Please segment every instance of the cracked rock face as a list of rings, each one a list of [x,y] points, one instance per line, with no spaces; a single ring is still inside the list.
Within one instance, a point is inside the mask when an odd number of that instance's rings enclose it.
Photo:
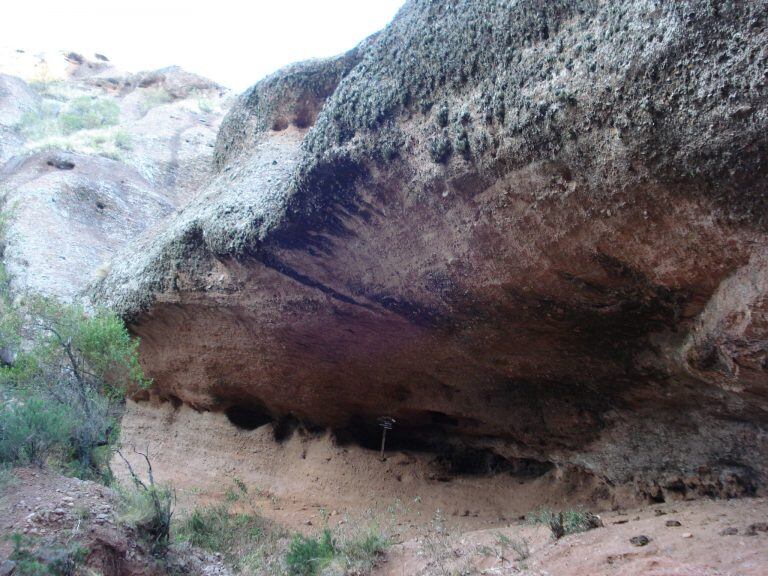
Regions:
[[[130,319],[157,395],[204,409],[252,414],[253,421],[291,419],[347,431],[361,442],[371,443],[379,415],[395,416],[401,444],[435,450],[458,446],[585,469],[616,483],[635,480],[637,488],[656,500],[668,493],[734,495],[760,491],[768,478],[768,323],[768,245],[766,232],[768,9],[760,2],[533,2],[416,0],[408,2],[390,26],[342,58],[293,66],[246,91],[224,122],[216,148],[218,172],[211,184],[160,233],[114,263],[110,276],[94,288],[97,300],[113,305]]]

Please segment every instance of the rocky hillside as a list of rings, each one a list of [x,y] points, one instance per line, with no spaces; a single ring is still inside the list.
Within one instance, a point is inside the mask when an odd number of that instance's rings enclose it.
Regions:
[[[186,203],[211,171],[215,134],[232,97],[226,89],[206,79],[175,68],[135,74],[120,72],[103,55],[90,60],[76,53],[33,55],[21,51],[0,57],[0,70],[25,77],[0,74],[0,200],[8,219],[4,259],[16,288],[71,299],[96,275],[105,274],[109,261],[126,242]]]
[[[94,290],[97,301],[114,306],[130,319],[157,396],[204,410],[225,411],[236,425],[248,428],[270,421],[328,427],[372,448],[377,438],[376,418],[386,414],[398,419],[391,441],[399,446],[463,454],[463,466],[489,456],[509,466],[580,468],[613,484],[633,482],[638,493],[660,502],[670,495],[741,495],[763,490],[768,480],[768,245],[766,211],[768,164],[768,8],[764,3],[727,1],[594,1],[410,0],[388,28],[341,58],[292,66],[260,82],[241,96],[223,123],[216,145],[216,172],[201,193],[163,228],[122,255]]]

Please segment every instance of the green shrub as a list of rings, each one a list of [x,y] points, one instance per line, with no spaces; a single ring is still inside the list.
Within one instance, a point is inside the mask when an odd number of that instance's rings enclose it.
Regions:
[[[543,509],[527,516],[528,522],[534,524],[544,524],[549,527],[554,539],[559,539],[565,535],[582,532],[602,526],[602,523],[599,517],[589,512],[574,510],[568,510],[557,512],[545,509]]]
[[[115,146],[120,149],[125,151],[129,151],[133,149],[133,141],[131,135],[126,131],[122,130],[118,130],[115,136]]]
[[[232,513],[224,506],[214,506],[195,510],[179,524],[175,533],[176,538],[181,541],[187,541],[193,545],[209,551],[220,552],[231,559],[242,549],[261,538],[264,533],[263,522],[258,516],[244,513]]]
[[[60,126],[63,133],[68,134],[85,129],[91,129],[114,125],[118,124],[120,109],[114,100],[84,96],[72,100],[64,111],[59,117]]]
[[[429,140],[428,145],[428,149],[430,156],[435,163],[446,163],[452,152],[452,146],[450,140],[447,135],[445,129],[443,132]]]
[[[309,537],[297,534],[293,538],[285,557],[286,565],[291,576],[314,576],[333,561],[338,551],[330,529],[326,527],[319,537]]]
[[[346,565],[353,573],[366,573],[375,567],[381,557],[383,556],[390,544],[389,539],[376,529],[372,528],[351,539],[342,542],[341,551]]]
[[[64,464],[81,476],[103,479],[108,470],[109,448],[116,440],[119,419],[127,389],[148,386],[138,362],[137,342],[131,338],[121,320],[106,310],[88,314],[80,306],[60,304],[51,299],[31,297],[16,305],[7,294],[6,287],[0,300],[0,334],[3,346],[11,349],[15,358],[10,366],[0,366],[0,389],[5,389],[7,397],[0,410],[0,459],[11,462],[31,461],[39,464],[54,452],[62,453]],[[22,333],[28,344],[21,347]]]
[[[16,131],[25,138],[31,140],[36,140],[59,134],[59,123],[58,119],[59,107],[58,103],[47,101],[43,101],[38,109],[28,111],[24,113],[21,119],[15,127]]]
[[[35,542],[19,533],[13,533],[10,538],[13,544],[13,550],[9,558],[17,564],[12,574],[19,576],[74,576],[87,557],[88,550],[76,544],[64,546],[58,545],[35,547]]]
[[[9,487],[15,485],[16,479],[13,474],[13,469],[7,464],[0,464],[0,495]]]
[[[151,109],[171,101],[171,96],[163,87],[150,87],[142,90],[142,100],[140,104],[140,109],[143,115],[147,113]]]
[[[30,396],[6,401],[0,408],[0,462],[16,464],[31,464],[42,465],[53,451],[66,449],[70,436],[76,425],[72,412],[67,406],[50,402],[39,396]]]

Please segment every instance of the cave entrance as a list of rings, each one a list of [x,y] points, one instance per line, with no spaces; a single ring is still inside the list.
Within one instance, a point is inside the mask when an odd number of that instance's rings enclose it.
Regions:
[[[272,422],[272,418],[265,408],[260,406],[246,405],[232,405],[223,412],[231,424],[241,430],[252,431],[259,427]]]
[[[440,412],[426,411],[422,413],[399,418],[392,431],[387,433],[385,455],[400,451],[410,451],[433,455],[433,463],[438,472],[438,477],[446,480],[463,476],[492,476],[498,474],[507,474],[520,478],[533,478],[541,476],[554,468],[553,462],[502,456],[490,448],[474,445],[472,440],[460,434],[461,423],[459,419]],[[375,418],[359,415],[351,419],[348,428],[333,430],[337,442],[342,445],[353,444],[378,453],[381,447],[382,430]]]

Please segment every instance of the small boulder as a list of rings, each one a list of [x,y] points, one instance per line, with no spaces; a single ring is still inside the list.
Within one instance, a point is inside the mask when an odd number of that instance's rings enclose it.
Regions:
[[[744,535],[751,536],[755,536],[759,532],[768,532],[768,522],[760,522],[754,523],[749,525]]]
[[[629,540],[631,544],[638,547],[647,545],[651,539],[644,535],[639,535],[633,537]]]
[[[677,527],[681,526],[681,523],[679,521],[675,520],[667,520],[665,524],[668,527]]]

